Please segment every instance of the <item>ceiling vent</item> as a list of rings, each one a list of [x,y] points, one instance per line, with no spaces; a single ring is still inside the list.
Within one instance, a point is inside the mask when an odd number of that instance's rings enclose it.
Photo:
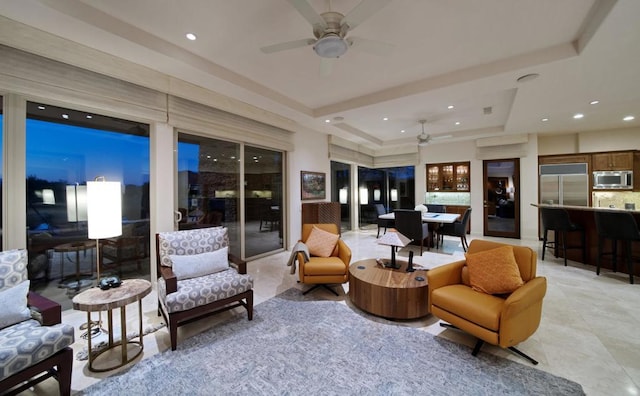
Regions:
[[[492,107],[490,106],[486,107],[484,107],[483,110],[483,114],[486,115],[491,115],[492,113]]]

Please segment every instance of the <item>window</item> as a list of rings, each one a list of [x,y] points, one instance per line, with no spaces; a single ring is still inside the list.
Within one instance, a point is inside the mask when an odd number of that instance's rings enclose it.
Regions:
[[[30,279],[57,283],[73,292],[92,285],[96,270],[95,243],[84,243],[88,239],[86,209],[86,182],[99,177],[122,183],[122,210],[123,232],[122,236],[101,242],[101,276],[112,275],[149,278],[149,127],[145,124],[28,101],[26,128],[27,216]],[[59,302],[69,306],[70,301]]]

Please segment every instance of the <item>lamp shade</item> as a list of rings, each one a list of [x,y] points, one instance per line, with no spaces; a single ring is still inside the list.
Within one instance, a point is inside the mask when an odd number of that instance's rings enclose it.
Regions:
[[[348,202],[348,192],[347,188],[343,188],[339,190],[339,202],[342,204],[347,204]]]
[[[122,234],[122,215],[121,192],[121,182],[95,181],[87,182],[87,207],[88,235],[89,239],[99,239],[115,237]]]
[[[408,238],[396,230],[395,229],[391,229],[376,241],[381,245],[385,245],[397,247],[403,247],[410,243],[411,239]]]
[[[367,205],[369,200],[368,199],[368,189],[366,188],[360,188],[359,190],[360,204],[363,205]]]
[[[69,222],[87,221],[87,186],[75,185],[66,185],[66,192],[67,218]]]

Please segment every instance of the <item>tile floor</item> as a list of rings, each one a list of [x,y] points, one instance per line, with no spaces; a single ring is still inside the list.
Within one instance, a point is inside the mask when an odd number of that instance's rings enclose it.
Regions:
[[[596,277],[595,267],[570,262],[565,268],[562,261],[549,254],[544,262],[539,260],[538,275],[547,277],[548,289],[543,308],[543,317],[538,331],[518,347],[539,361],[537,368],[581,383],[587,395],[640,395],[640,279],[633,285],[628,284],[628,276],[605,271]],[[291,287],[307,288],[296,283],[296,276],[290,274],[290,268],[285,265],[290,253],[284,252],[248,263],[255,282],[255,305]],[[352,249],[353,261],[370,257],[388,257],[389,247],[375,244],[375,229],[344,233],[343,238]],[[393,322],[399,325],[411,326],[471,346],[476,342],[473,338],[457,331],[443,329],[436,318],[429,316],[420,320]],[[450,238],[444,250],[447,254],[427,252],[415,258],[416,263],[431,267],[447,263],[463,257],[458,239]],[[91,373],[86,369],[87,361],[75,359],[71,389],[78,391],[122,369],[100,374]],[[145,348],[142,359],[153,358],[154,354],[170,349],[167,329],[162,328],[144,337]],[[247,315],[238,309],[184,327],[179,330],[179,339],[195,336],[213,323],[224,320],[230,315]],[[145,328],[163,323],[156,313],[155,292],[143,299],[143,319]],[[42,395],[58,394],[54,380],[48,380],[25,394]],[[86,313],[70,310],[63,313],[63,321],[77,327],[86,321]],[[481,353],[493,353],[524,364],[529,363],[507,351],[485,344]],[[318,299],[332,299],[353,307],[346,296],[335,297],[326,290],[313,291]],[[540,242],[495,239],[503,242],[527,245],[540,252]],[[74,353],[81,352],[87,344],[79,335],[83,332],[77,329]],[[137,303],[128,307],[127,318],[137,318]],[[408,256],[408,247],[399,252],[399,256]],[[133,321],[127,325],[129,329],[137,328],[137,323]],[[347,292],[347,283],[343,288]]]

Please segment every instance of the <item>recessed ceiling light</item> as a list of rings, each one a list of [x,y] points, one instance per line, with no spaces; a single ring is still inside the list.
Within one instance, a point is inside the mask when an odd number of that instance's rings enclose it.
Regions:
[[[573,117],[575,119],[582,119],[584,116],[584,114],[580,113],[576,113],[578,114],[574,114]]]
[[[192,41],[195,41],[197,38],[195,34],[191,33],[187,33],[186,36],[186,38]]]
[[[454,123],[456,124],[454,125],[459,125],[462,123],[458,121]]]
[[[44,110],[45,108],[45,106],[39,105],[38,108],[40,110]]]
[[[211,156],[209,155],[206,156],[207,159],[211,159]]]
[[[595,105],[599,103],[599,100],[593,100],[590,102],[591,105]]]
[[[332,121],[329,119],[325,119],[325,123],[329,123]]]
[[[406,132],[406,131],[404,129],[399,132],[404,133]]]
[[[384,122],[385,121],[388,121],[389,118],[387,117],[383,117]]]
[[[67,119],[69,119],[69,115],[67,114],[62,114],[62,118]]]
[[[88,114],[86,116],[87,119],[92,119],[92,115]]]
[[[454,109],[454,106],[452,105],[450,105],[446,108],[449,109]]]
[[[542,118],[541,120],[542,122],[546,122],[550,120],[547,118]]]
[[[623,121],[631,121],[635,119],[635,117],[630,115],[629,116],[625,116],[623,119]]]

